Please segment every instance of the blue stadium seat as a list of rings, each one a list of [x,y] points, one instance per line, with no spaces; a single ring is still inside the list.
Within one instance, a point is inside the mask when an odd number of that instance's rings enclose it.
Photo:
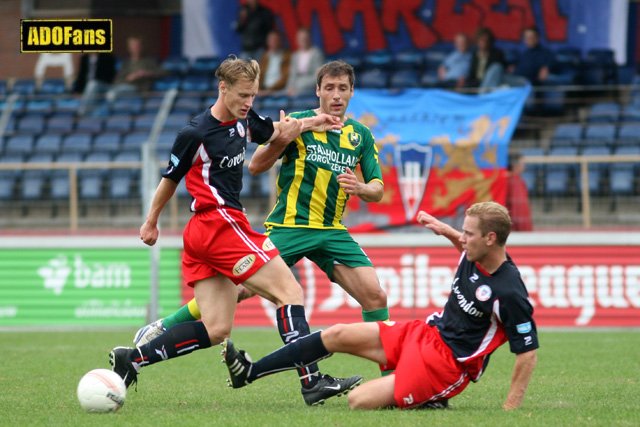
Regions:
[[[16,183],[21,174],[20,169],[14,170],[0,170],[0,200],[8,200],[13,197]],[[24,155],[20,153],[16,153],[12,154],[5,154],[0,157],[0,163],[22,163],[24,160]]]
[[[140,150],[144,142],[146,142],[148,138],[149,134],[148,132],[134,132],[125,134],[122,140],[121,146],[122,150],[129,150],[131,151],[136,150]]]
[[[34,148],[34,152],[39,153],[44,153],[56,155],[61,151],[62,143],[62,135],[58,134],[47,133],[40,136],[36,141]]]
[[[582,141],[582,147],[591,146],[602,146],[613,147],[616,140],[616,126],[612,124],[590,124],[585,128],[584,137]]]
[[[394,63],[394,59],[393,55],[390,51],[384,50],[378,50],[380,51],[369,52],[363,55],[363,68],[369,70],[373,69],[377,69],[389,71],[389,70],[393,69]]]
[[[69,174],[68,169],[54,169],[51,174],[50,181],[51,188],[50,189],[50,197],[53,199],[68,199],[70,192]],[[63,153],[58,155],[55,161],[57,163],[79,163],[82,161],[82,157],[80,153]]]
[[[555,163],[546,165],[544,179],[544,187],[545,195],[552,196],[568,196],[575,193],[571,183],[572,178],[576,175],[577,167],[577,163]],[[560,158],[566,156],[576,156],[578,152],[577,147],[552,147],[547,154],[551,158]]]
[[[54,105],[53,100],[49,99],[38,98],[36,99],[31,99],[27,100],[24,109],[25,113],[39,115],[37,114],[47,115],[51,114],[54,110]]]
[[[289,109],[291,112],[296,111],[300,111],[312,109],[317,107],[318,103],[318,98],[314,95],[299,95],[291,98],[289,104]]]
[[[613,196],[625,196],[637,194],[638,177],[640,170],[640,163],[633,162],[627,163],[619,163],[613,164],[610,170],[609,183],[609,190]],[[613,154],[622,156],[635,155],[640,155],[640,144],[633,146],[620,146],[615,149]]]
[[[202,103],[200,97],[188,97],[182,96],[175,101],[172,109],[172,113],[183,113],[187,114],[194,115],[198,113],[202,110]],[[187,88],[183,90],[188,90]]]
[[[75,134],[70,134],[64,137],[62,143],[62,152],[66,153],[70,153],[75,152],[84,155],[90,152],[92,148],[92,138],[91,134],[83,133],[73,133]]]
[[[109,197],[114,199],[138,197],[139,191],[139,170],[129,169],[120,169],[115,173],[111,174],[109,179],[107,182],[107,192]],[[114,162],[129,162],[140,161],[141,155],[139,151],[122,151],[113,158]]]
[[[577,123],[562,123],[557,125],[551,138],[550,142],[552,147],[563,146],[578,146],[582,140],[583,128],[581,124]]]
[[[188,124],[192,116],[185,114],[170,114],[167,118],[164,125],[164,129],[174,131],[174,133]]]
[[[640,145],[640,123],[624,123],[619,127],[618,134],[616,141],[616,146],[635,145]]]
[[[190,66],[189,58],[178,56],[169,57],[162,61],[161,66],[164,71],[172,75],[180,76],[186,74]]]
[[[107,131],[112,131],[127,132],[131,130],[132,126],[132,119],[131,115],[125,114],[118,114],[116,115],[112,115],[106,118],[104,124],[104,129]]]
[[[526,164],[524,170],[521,175],[525,182],[529,193],[533,195],[539,194],[540,186],[539,188],[540,177],[544,169],[543,164]],[[538,147],[529,147],[518,150],[523,157],[536,156],[545,156],[545,149]]]
[[[192,92],[206,92],[211,90],[213,85],[211,75],[186,75],[182,80],[179,87],[181,91]]]
[[[65,112],[75,114],[80,107],[80,102],[79,98],[75,97],[62,96],[58,96],[54,98],[54,110],[57,112]]]
[[[53,132],[62,134],[63,133],[67,133],[73,131],[74,125],[74,121],[72,117],[53,116],[48,119],[46,125],[47,134]]]
[[[193,75],[205,75],[209,76],[213,75],[215,71],[218,67],[222,61],[219,57],[197,57],[193,62],[189,68],[188,74]]]
[[[43,169],[26,170],[22,175],[20,190],[21,198],[25,200],[39,200],[43,198],[44,194],[45,184],[51,173],[51,169],[43,165]],[[53,155],[44,153],[43,154],[35,153],[29,157],[28,162],[32,164],[37,163],[49,163],[53,161]]]
[[[36,85],[34,79],[18,79],[13,84],[11,92],[23,95],[30,95],[35,93]]]
[[[600,85],[613,84],[617,83],[617,65],[615,61],[614,52],[612,49],[605,48],[601,49],[594,48],[587,51],[583,64],[583,83],[587,85]]]
[[[371,88],[380,89],[387,88],[388,86],[389,73],[381,69],[376,68],[372,69],[368,69],[360,73],[359,82],[361,88]]]
[[[620,116],[620,120],[623,124],[631,122],[632,123],[640,123],[640,105],[629,104],[624,107],[621,112]]]
[[[23,155],[31,153],[33,149],[34,139],[33,135],[25,134],[19,134],[8,137],[5,142],[5,146],[4,150],[5,154],[21,154]]]
[[[360,71],[362,71],[364,62],[363,59],[362,55],[356,54],[345,54],[335,59],[339,59],[349,64],[353,67],[357,75]]]
[[[151,114],[144,114],[136,117],[133,122],[133,132],[139,132],[143,131],[148,133],[151,130],[156,119],[156,112]]]
[[[609,163],[588,163],[589,192],[592,194],[602,194],[602,186],[608,172],[609,167]],[[584,156],[593,156],[610,155],[612,151],[607,147],[601,146],[599,147],[588,147],[584,148],[581,154]],[[580,177],[580,187],[582,190],[582,181]]]
[[[23,116],[17,123],[15,128],[16,132],[24,133],[28,133],[34,135],[44,132],[46,123],[44,116],[37,115]]]
[[[390,79],[390,88],[396,89],[411,88],[415,88],[421,86],[419,73],[415,70],[407,69],[402,69],[404,70],[399,70],[392,73]]]
[[[571,83],[575,83],[579,76],[580,71],[581,73],[582,57],[581,51],[579,48],[571,47],[564,47],[554,51],[554,60],[550,70],[552,74],[565,76]]]
[[[590,123],[616,123],[620,115],[621,109],[619,103],[609,102],[595,103],[590,109],[587,116],[587,121]]]
[[[125,114],[134,115],[140,114],[143,108],[144,103],[143,99],[137,96],[124,96],[115,100],[111,106],[112,114],[117,115]]]
[[[65,81],[62,79],[45,79],[42,83],[38,89],[38,93],[43,94],[58,95],[67,92]]]
[[[398,70],[405,69],[413,70],[419,72],[423,69],[424,59],[424,55],[421,51],[415,50],[406,50],[397,52],[393,56],[393,60],[395,65],[394,69]]]
[[[89,133],[93,133],[97,134],[103,130],[103,118],[97,117],[82,117],[76,121],[76,130],[80,132]]]
[[[117,132],[105,132],[99,134],[94,138],[93,145],[93,150],[96,151],[109,153],[113,155],[119,152],[121,144],[121,134]]]
[[[177,76],[169,76],[154,80],[152,86],[152,90],[155,91],[162,92],[167,91],[171,89],[178,89],[180,84],[181,78]]]

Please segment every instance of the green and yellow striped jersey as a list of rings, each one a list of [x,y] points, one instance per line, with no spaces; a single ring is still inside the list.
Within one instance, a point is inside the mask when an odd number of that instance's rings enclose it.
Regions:
[[[378,152],[373,136],[367,127],[352,119],[347,119],[340,131],[314,132],[310,131],[302,133],[299,137],[287,146],[282,156],[282,164],[277,180],[277,202],[265,222],[267,229],[275,226],[341,229],[347,228],[341,223],[348,196],[340,187],[337,178],[348,167],[355,172],[356,165],[360,165],[363,177],[366,183],[376,180],[383,182],[378,157]],[[291,113],[291,117],[300,118],[315,116],[313,109],[301,112]]]

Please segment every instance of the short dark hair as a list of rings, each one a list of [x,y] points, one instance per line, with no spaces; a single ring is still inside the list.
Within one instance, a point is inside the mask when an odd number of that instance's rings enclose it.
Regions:
[[[347,75],[351,86],[353,89],[355,82],[355,73],[353,67],[349,64],[344,61],[340,60],[336,60],[327,63],[322,66],[317,72],[317,87],[321,86],[323,78],[326,76],[337,77]]]

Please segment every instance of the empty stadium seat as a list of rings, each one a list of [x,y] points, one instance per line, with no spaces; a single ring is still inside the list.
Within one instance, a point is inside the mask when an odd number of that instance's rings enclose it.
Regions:
[[[8,200],[13,197],[16,183],[21,174],[19,170],[0,170],[0,200]],[[20,153],[6,154],[0,156],[0,163],[22,163],[24,160],[24,155]]]
[[[104,129],[107,131],[112,131],[127,132],[131,130],[133,121],[131,115],[125,114],[116,114],[118,115],[113,115],[106,118],[104,124]]]
[[[622,124],[627,123],[640,123],[640,105],[629,104],[625,106],[622,110],[620,114],[620,120]]]
[[[76,130],[80,132],[89,133],[97,133],[102,131],[104,124],[102,118],[98,117],[83,117],[76,121]]]
[[[143,106],[144,102],[142,98],[135,96],[122,96],[113,102],[110,107],[112,112],[117,115],[121,114],[125,114],[136,115],[141,113]]]
[[[589,192],[592,194],[600,194],[605,179],[608,173],[609,167],[609,163],[588,163]],[[603,146],[597,147],[588,147],[584,148],[581,154],[584,156],[600,156],[611,155],[610,148]],[[580,179],[580,187],[582,190],[582,179]]]
[[[218,67],[222,60],[218,57],[213,56],[209,57],[200,57],[196,58],[190,66],[188,70],[188,74],[193,75],[205,75],[209,76],[213,75],[215,71]]]
[[[590,109],[587,116],[587,121],[591,123],[616,123],[620,114],[621,109],[619,104],[611,102],[603,102],[594,104]]]
[[[410,88],[415,88],[421,86],[419,73],[415,70],[407,69],[402,69],[404,70],[399,70],[392,73],[390,79],[390,87],[395,89]]]
[[[33,135],[25,134],[19,134],[8,137],[5,142],[5,146],[4,150],[5,154],[27,154],[31,153],[33,149],[34,139]]]
[[[180,90],[190,92],[206,92],[212,90],[212,78],[208,75],[188,75],[183,78],[179,86]]]
[[[637,177],[640,171],[640,162],[614,163],[610,169],[609,184],[609,191],[614,196],[628,196],[636,194],[638,179]],[[613,154],[622,156],[635,155],[640,155],[640,145],[620,146],[614,149]]]
[[[551,146],[555,147],[560,146],[578,146],[582,140],[583,128],[581,124],[577,123],[562,123],[557,125],[551,138]]]
[[[182,96],[176,100],[173,106],[172,111],[174,113],[196,114],[200,112],[203,108],[201,100],[199,96],[194,97],[192,96],[188,97]]]
[[[61,133],[67,133],[72,131],[74,127],[74,121],[72,117],[56,116],[48,118],[46,125],[47,134],[52,132]]]
[[[152,113],[150,114],[144,114],[136,117],[133,122],[133,132],[139,132],[143,131],[148,133],[151,130],[156,119],[157,113]]]
[[[149,134],[148,132],[134,132],[132,133],[125,134],[122,140],[121,146],[122,150],[140,150],[144,142],[146,142],[148,138]]]
[[[525,182],[529,193],[533,195],[539,194],[539,188],[540,177],[544,169],[543,165],[539,164],[533,164],[527,163],[524,170],[521,175]],[[523,157],[536,156],[544,156],[545,150],[539,147],[531,147],[520,149],[519,152]]]
[[[53,199],[68,199],[70,192],[69,173],[68,169],[53,169],[50,179],[50,197]],[[55,163],[79,163],[82,161],[82,157],[80,153],[62,153],[56,157]]]
[[[37,98],[27,100],[24,109],[25,113],[30,114],[41,114],[46,115],[51,114],[54,110],[54,102],[50,99]]]
[[[625,123],[620,126],[618,131],[618,135],[616,141],[616,146],[632,145],[636,145],[640,144],[640,123]]]
[[[98,134],[94,139],[93,144],[93,150],[95,151],[104,152],[108,153],[115,154],[120,150],[121,144],[121,134],[117,132],[106,132]]]
[[[46,123],[44,117],[39,115],[31,115],[29,116],[25,116],[18,121],[15,128],[15,132],[25,133],[29,133],[33,135],[36,135],[44,132]]]
[[[34,93],[36,88],[35,79],[19,79],[14,82],[12,87],[11,92],[23,95],[30,95]]]
[[[394,65],[394,58],[391,52],[386,50],[380,50],[378,51],[370,52],[363,55],[363,68],[366,70],[378,69],[383,70],[391,70]]]
[[[38,89],[38,93],[43,94],[50,94],[54,95],[61,94],[65,93],[67,90],[65,81],[62,79],[45,79],[42,83]]]
[[[571,195],[575,192],[571,184],[572,178],[576,175],[577,167],[576,163],[567,162],[569,163],[561,163],[547,164],[545,169],[544,184],[544,190],[546,195],[551,196],[566,196]],[[578,152],[577,147],[552,147],[547,155],[551,158],[561,158],[567,156],[576,156]]]
[[[406,69],[413,70],[419,72],[422,70],[424,62],[424,55],[421,51],[415,50],[406,50],[397,52],[393,55],[394,69],[399,70]]]
[[[62,135],[58,134],[52,134],[49,133],[42,135],[36,140],[34,148],[34,152],[40,153],[57,154],[61,151],[62,145]]]
[[[161,68],[166,72],[172,75],[180,76],[186,74],[189,69],[190,65],[189,59],[185,57],[177,56],[169,57],[162,61]]]
[[[585,128],[584,137],[582,141],[583,147],[590,146],[604,146],[611,147],[614,145],[616,138],[616,126],[612,124],[590,124]]]
[[[63,138],[62,145],[62,152],[68,153],[73,152],[79,153],[83,155],[89,153],[92,148],[92,135],[85,133],[76,133],[67,135]]]
[[[372,69],[368,69],[360,73],[359,82],[361,88],[369,88],[382,89],[388,87],[389,72],[381,69],[376,68]]]
[[[32,169],[24,171],[21,182],[20,191],[21,198],[24,200],[41,200],[44,196],[45,184],[51,173],[51,169],[45,165],[53,161],[53,155],[44,153],[35,153],[29,157],[28,162],[32,164],[42,163],[43,169]]]

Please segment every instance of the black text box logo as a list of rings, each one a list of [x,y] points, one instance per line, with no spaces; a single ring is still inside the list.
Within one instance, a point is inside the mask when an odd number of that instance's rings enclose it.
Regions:
[[[78,19],[76,20],[21,20],[21,52],[112,52],[112,19]]]

